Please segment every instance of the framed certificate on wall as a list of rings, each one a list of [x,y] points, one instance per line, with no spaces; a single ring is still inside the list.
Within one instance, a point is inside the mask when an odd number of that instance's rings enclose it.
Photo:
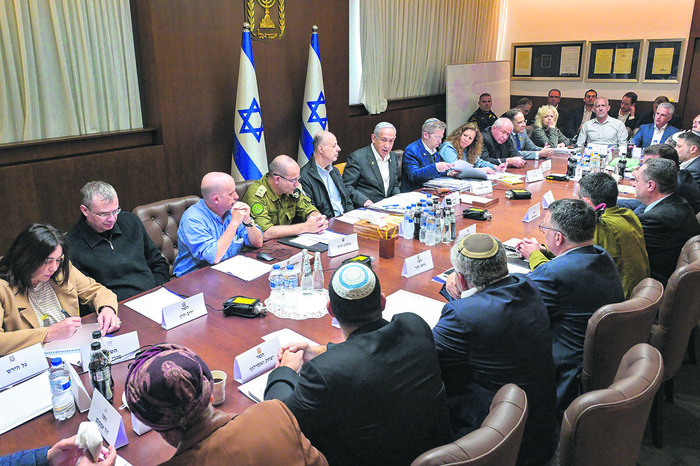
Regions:
[[[585,41],[572,41],[568,42],[534,43],[521,43],[512,45],[511,66],[511,79],[516,80],[581,80],[584,48]]]
[[[598,41],[590,42],[590,46],[587,76],[587,81],[612,82],[639,82],[639,67],[641,60],[642,39],[639,40],[615,41]]]
[[[644,77],[643,82],[654,82],[679,83],[682,72],[682,63],[681,59],[684,49],[685,39],[669,39],[665,40],[651,39],[647,39],[646,62],[644,68]]]

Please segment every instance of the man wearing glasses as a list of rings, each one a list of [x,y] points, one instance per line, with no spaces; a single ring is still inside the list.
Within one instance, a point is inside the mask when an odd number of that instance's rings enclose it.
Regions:
[[[263,232],[263,239],[267,240],[297,235],[303,233],[320,233],[328,228],[328,219],[320,213],[300,187],[300,169],[296,161],[286,155],[278,155],[269,165],[269,172],[259,180],[249,186],[242,201],[250,206],[251,215]]]
[[[524,259],[528,259],[533,270],[527,275],[534,281],[541,293],[550,317],[557,396],[557,408],[564,411],[579,394],[578,375],[582,369],[583,347],[588,321],[595,311],[604,305],[625,301],[620,276],[612,259],[604,249],[593,244],[596,222],[596,212],[582,200],[560,199],[550,205],[539,228],[544,236],[546,248],[542,248],[535,238],[525,238],[518,245],[516,249]],[[542,255],[549,256],[550,261],[543,261]]]
[[[68,233],[71,261],[81,272],[107,287],[117,295],[119,301],[123,300],[159,285],[169,280],[169,265],[148,235],[140,219],[134,213],[121,211],[116,191],[110,184],[102,181],[90,181],[81,190],[82,203],[80,209],[82,214],[80,219]]]

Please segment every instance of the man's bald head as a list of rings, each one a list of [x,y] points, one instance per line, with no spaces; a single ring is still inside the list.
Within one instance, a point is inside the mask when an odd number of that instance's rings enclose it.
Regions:
[[[283,154],[276,157],[270,162],[269,167],[269,172],[273,174],[287,176],[294,171],[295,166],[298,171],[298,166],[297,162],[290,157]]]
[[[209,172],[203,178],[201,184],[201,192],[202,196],[205,201],[210,200],[215,195],[228,190],[232,183],[235,188],[235,181],[229,174],[222,172]]]

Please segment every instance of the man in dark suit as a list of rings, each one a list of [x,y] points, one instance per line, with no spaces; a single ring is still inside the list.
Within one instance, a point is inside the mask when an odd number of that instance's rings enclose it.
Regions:
[[[319,212],[329,218],[341,215],[348,211],[353,209],[352,201],[338,169],[332,165],[337,159],[341,149],[334,134],[327,131],[320,131],[313,137],[313,155],[300,171],[300,181],[305,193]]]
[[[343,179],[346,188],[356,208],[365,207],[388,197],[399,194],[398,158],[396,153],[391,151],[396,137],[396,128],[389,122],[380,122],[376,126],[371,137],[371,144],[350,154],[343,173]]]
[[[636,183],[635,189],[637,199],[646,204],[646,208],[639,218],[643,229],[650,265],[651,277],[659,281],[665,286],[676,267],[677,260],[684,245],[691,237],[700,234],[700,225],[688,202],[675,193],[678,184],[677,170],[673,162],[665,159],[652,159],[647,161],[635,171]]]
[[[700,155],[700,136],[699,136],[693,132],[684,132],[677,137],[676,150],[681,163],[680,167],[691,174],[696,183],[700,184],[700,158],[697,157]]]
[[[658,105],[665,102],[670,102],[667,96],[661,95],[656,98],[653,102],[652,110],[644,114],[638,116],[637,129],[643,125],[650,124],[654,122],[654,118]],[[671,126],[679,128],[683,125],[679,115],[674,114],[670,121]]]
[[[438,150],[445,132],[446,124],[435,118],[430,118],[424,122],[421,131],[421,138],[408,145],[404,152],[401,177],[401,192],[409,192],[423,187],[423,183],[447,173],[453,164],[442,161],[439,155]]]
[[[594,104],[597,98],[597,91],[593,89],[586,90],[583,100],[585,106],[577,108],[569,113],[567,121],[568,126],[561,128],[565,135],[570,138],[576,138],[583,124],[584,123],[596,117],[594,110]]]
[[[483,143],[481,159],[496,165],[500,165],[505,162],[510,167],[522,168],[526,162],[519,152],[510,136],[513,129],[513,122],[508,118],[500,118],[495,121],[493,125],[482,132]]]
[[[527,393],[529,412],[519,456],[518,465],[543,464],[551,458],[558,442],[553,361],[552,356],[552,341],[547,310],[536,285],[525,275],[517,274],[509,275],[505,250],[498,240],[488,234],[472,234],[453,244],[451,255],[455,271],[452,275],[456,279],[460,292],[443,308],[441,317],[433,331],[448,399],[451,423],[455,436],[460,437],[478,428],[489,413],[489,407],[497,391],[506,383],[515,383]]]
[[[481,131],[483,131],[494,123],[498,117],[491,109],[492,103],[492,96],[488,93],[482,93],[479,97],[477,110],[468,118],[468,122],[475,122]]]
[[[579,394],[578,376],[582,370],[583,347],[588,321],[595,311],[604,305],[624,301],[624,296],[620,276],[612,259],[604,249],[593,244],[596,221],[595,211],[582,200],[562,199],[552,203],[548,208],[543,221],[539,226],[545,238],[546,249],[542,250],[536,238],[524,238],[517,247],[521,256],[528,259],[532,267],[539,263],[529,275],[538,287],[548,310],[552,332],[552,347],[557,388],[557,406],[563,411]],[[547,256],[552,259],[545,262],[543,256]]]
[[[610,116],[623,122],[628,132],[628,136],[631,136],[632,132],[637,126],[637,119],[635,115],[638,96],[635,92],[629,92],[625,93],[621,100],[620,107],[618,111],[610,113]]]
[[[362,264],[352,263],[343,265],[334,273],[329,286],[329,313],[337,318],[346,341],[325,346],[310,346],[306,343],[288,345],[280,349],[279,367],[270,373],[264,399],[281,399],[294,414],[304,435],[321,451],[332,465],[407,465],[425,451],[448,442],[451,435],[445,392],[431,329],[417,314],[401,313],[388,322],[381,318],[385,300],[381,293],[379,281],[373,270]]]
[[[650,145],[663,143],[674,134],[680,130],[669,123],[673,116],[675,108],[670,102],[663,102],[658,105],[654,117],[653,123],[640,126],[639,130],[634,137],[634,144],[638,147],[644,148]]]

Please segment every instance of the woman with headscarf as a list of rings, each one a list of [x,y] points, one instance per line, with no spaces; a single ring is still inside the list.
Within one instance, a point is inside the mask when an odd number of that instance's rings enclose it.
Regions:
[[[187,348],[173,344],[158,344],[137,355],[128,372],[125,389],[127,405],[136,418],[156,431],[171,445],[177,448],[175,455],[163,464],[174,465],[209,464],[262,465],[328,465],[326,459],[303,435],[294,416],[281,401],[265,401],[250,407],[240,414],[225,413],[212,407],[213,377],[208,367],[200,357]]]

